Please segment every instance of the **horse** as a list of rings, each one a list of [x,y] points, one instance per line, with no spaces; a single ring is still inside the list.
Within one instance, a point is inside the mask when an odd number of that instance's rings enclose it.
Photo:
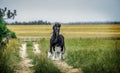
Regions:
[[[64,37],[61,33],[60,35],[60,30],[61,24],[57,23],[56,22],[53,26],[53,33],[50,39],[50,51],[48,53],[48,58],[50,58],[54,60],[56,59],[57,54],[59,54],[59,60],[63,60],[63,55],[65,52],[65,48]],[[53,58],[52,55],[52,49],[54,52]]]

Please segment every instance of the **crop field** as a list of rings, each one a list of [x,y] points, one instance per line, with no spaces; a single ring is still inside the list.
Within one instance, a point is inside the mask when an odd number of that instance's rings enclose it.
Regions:
[[[104,25],[106,24],[102,24],[100,25],[62,25],[61,28],[61,35],[62,33],[65,37],[66,38],[86,38],[90,37],[88,38],[101,37],[120,37],[120,25],[110,25],[108,24]],[[7,27],[11,30],[15,32],[17,35],[17,37],[35,37],[46,38],[50,38],[50,37],[52,33],[52,25],[8,25]]]

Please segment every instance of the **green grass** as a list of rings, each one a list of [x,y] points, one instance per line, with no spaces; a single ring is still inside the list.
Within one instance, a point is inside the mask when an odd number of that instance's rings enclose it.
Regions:
[[[49,39],[42,38],[38,43],[40,47],[40,49],[42,52],[43,53],[46,55],[48,54],[50,43],[49,44]]]
[[[27,43],[26,47],[27,45],[27,52],[28,56],[27,57],[31,59],[33,59],[35,56],[33,50],[33,43],[31,42],[25,42]]]
[[[120,47],[119,43],[120,45],[120,40],[116,40],[111,38],[112,39],[103,39],[97,38],[89,39],[91,38],[87,39],[83,39],[79,38],[81,39],[65,39],[66,51],[65,61],[70,65],[71,65],[76,68],[81,68],[83,71],[83,73],[120,73]],[[42,39],[39,41],[40,47],[41,45],[41,49],[46,55],[49,50],[49,39]]]
[[[67,40],[66,43],[67,53],[66,62],[71,65],[78,68],[82,68],[83,72],[86,73],[120,73],[120,48],[119,43],[120,45],[120,40],[106,39],[74,39],[70,40]]]
[[[61,73],[59,69],[58,69],[56,65],[54,65],[53,61],[49,60],[46,55],[45,51],[42,50],[42,53],[38,54],[34,54],[33,51],[33,43],[31,42],[27,42],[27,49],[28,57],[32,59],[34,61],[32,62],[34,66],[33,69],[35,70],[34,73]],[[43,39],[42,41],[44,41]],[[41,48],[43,48],[42,46]],[[43,44],[42,43],[42,45],[43,45]]]
[[[44,54],[40,54],[38,55],[34,58],[33,62],[35,66],[34,67],[35,73],[62,73],[60,71],[54,63],[53,65],[53,61],[52,61],[47,58],[46,57]]]
[[[20,45],[18,41],[14,39],[12,39],[12,41],[11,39],[9,43],[6,47],[4,46],[0,46],[0,73],[14,73],[15,71],[16,66],[17,68],[17,64],[20,60],[19,53],[19,47]]]

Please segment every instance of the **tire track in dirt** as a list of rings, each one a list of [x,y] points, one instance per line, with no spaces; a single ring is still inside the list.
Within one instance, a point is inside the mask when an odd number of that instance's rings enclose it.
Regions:
[[[55,65],[57,65],[57,66],[61,71],[63,73],[83,73],[81,69],[75,68],[74,68],[66,63],[67,62],[61,61],[54,61]]]
[[[34,54],[42,53],[41,52],[39,48],[39,44],[33,43],[33,50]]]
[[[19,54],[22,60],[21,61],[18,65],[16,71],[14,72],[19,73],[33,73],[34,70],[32,69],[33,65],[32,63],[31,65],[31,62],[32,60],[28,58],[27,57],[26,48],[27,50],[26,45],[26,43],[22,44],[22,47],[20,47],[20,54]]]
[[[26,45],[26,43],[22,44],[22,47],[20,47],[20,56],[22,60],[21,61],[18,65],[18,68],[16,69],[16,73],[34,73],[34,70],[31,68],[35,65],[31,64],[31,62],[32,60],[28,58],[27,57],[26,48],[27,50]],[[59,68],[61,72],[64,73],[83,73],[80,69],[76,68],[74,68],[66,63],[67,62],[61,61],[60,61],[56,60],[58,61],[53,61],[54,63],[58,68],[58,70]],[[41,53],[40,48],[39,50],[39,45],[35,43],[33,43],[33,50],[34,54],[38,54]]]

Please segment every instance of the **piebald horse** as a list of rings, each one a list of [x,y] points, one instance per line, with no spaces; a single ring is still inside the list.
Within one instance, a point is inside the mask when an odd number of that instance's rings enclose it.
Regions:
[[[57,23],[56,22],[53,26],[53,33],[50,39],[50,51],[48,53],[48,58],[53,59],[51,60],[56,60],[57,53],[58,55],[59,53],[59,60],[62,60],[63,58],[64,52],[65,54],[65,48],[64,37],[61,33],[60,35],[60,30],[61,24]],[[53,58],[52,55],[52,49],[54,51]]]

